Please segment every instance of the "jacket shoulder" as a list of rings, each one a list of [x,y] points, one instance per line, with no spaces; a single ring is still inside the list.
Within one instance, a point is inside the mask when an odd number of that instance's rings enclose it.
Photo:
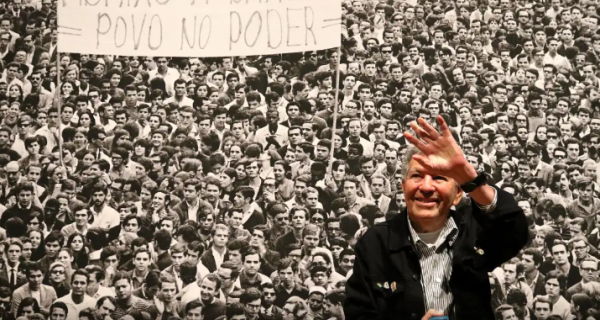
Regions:
[[[358,243],[364,244],[370,247],[379,243],[387,243],[388,236],[390,232],[390,221],[385,221],[374,225],[366,230],[362,236],[358,239]]]

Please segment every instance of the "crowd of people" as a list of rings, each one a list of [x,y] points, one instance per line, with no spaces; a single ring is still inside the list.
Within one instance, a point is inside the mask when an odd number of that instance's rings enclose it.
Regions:
[[[418,117],[436,125],[438,115],[444,118],[472,166],[486,172],[497,187],[513,194],[529,221],[531,237],[524,251],[489,273],[493,309],[498,320],[600,320],[600,166],[600,39],[598,2],[590,0],[549,0],[543,3],[520,0],[343,0],[340,49],[273,55],[212,58],[150,57],[58,53],[57,0],[1,0],[0,5],[0,301],[0,319],[105,320],[135,319],[240,320],[247,319],[344,320],[345,285],[355,262],[353,246],[370,226],[404,212],[402,184],[407,144],[403,134]],[[455,209],[462,210],[470,200],[466,197]]]

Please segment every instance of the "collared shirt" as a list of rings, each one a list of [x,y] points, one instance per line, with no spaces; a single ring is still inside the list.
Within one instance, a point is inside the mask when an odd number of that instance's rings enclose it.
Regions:
[[[138,270],[134,269],[131,274],[131,280],[134,288],[136,289],[142,287],[142,286],[145,282],[145,279],[149,272],[150,271],[146,271],[142,276],[138,276],[136,271]]]
[[[98,227],[106,231],[110,229],[119,225],[120,223],[120,214],[115,210],[107,205],[104,205],[103,209],[99,212],[95,212],[93,206],[89,208],[95,218],[92,224],[91,223],[92,227]]]
[[[199,209],[200,205],[200,202],[197,198],[195,205],[191,205],[186,199],[187,206],[188,204],[187,217],[188,219],[193,221],[197,221],[197,213]]]
[[[5,263],[5,265],[7,272],[9,283],[12,285],[16,285],[19,272],[19,263],[17,262],[14,267],[12,267],[7,263]],[[14,270],[14,275],[13,273]]]
[[[443,228],[436,232],[440,234],[434,244],[429,244],[424,242],[414,229],[409,219],[409,230],[418,255],[422,273],[421,282],[424,292],[425,310],[433,309],[443,311],[445,315],[449,314],[451,305],[453,300],[453,295],[450,289],[449,282],[452,271],[452,260],[453,254],[451,249],[450,249],[458,234],[458,228],[453,218],[450,217]],[[422,237],[428,234],[421,234]]]
[[[219,268],[223,262],[224,260],[225,255],[227,254],[227,250],[224,251],[222,255],[216,250],[215,250],[213,246],[212,251],[212,253],[215,261],[215,265]]]

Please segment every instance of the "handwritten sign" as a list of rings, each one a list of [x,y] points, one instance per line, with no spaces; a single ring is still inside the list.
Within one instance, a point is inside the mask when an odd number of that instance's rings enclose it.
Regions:
[[[143,56],[217,56],[258,55],[319,50],[340,46],[341,14],[340,1],[328,0],[59,0],[58,12],[59,32],[59,52]]]

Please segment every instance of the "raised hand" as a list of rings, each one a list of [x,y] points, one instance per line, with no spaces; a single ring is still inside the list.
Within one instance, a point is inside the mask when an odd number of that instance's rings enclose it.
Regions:
[[[419,138],[408,132],[404,133],[405,138],[422,152],[413,156],[413,159],[433,174],[449,177],[455,180],[460,184],[470,182],[477,174],[475,170],[467,161],[460,147],[452,135],[447,125],[442,117],[438,114],[437,119],[440,126],[441,133],[436,130],[431,124],[427,123],[424,119],[420,118],[415,122],[411,122],[410,126]]]

